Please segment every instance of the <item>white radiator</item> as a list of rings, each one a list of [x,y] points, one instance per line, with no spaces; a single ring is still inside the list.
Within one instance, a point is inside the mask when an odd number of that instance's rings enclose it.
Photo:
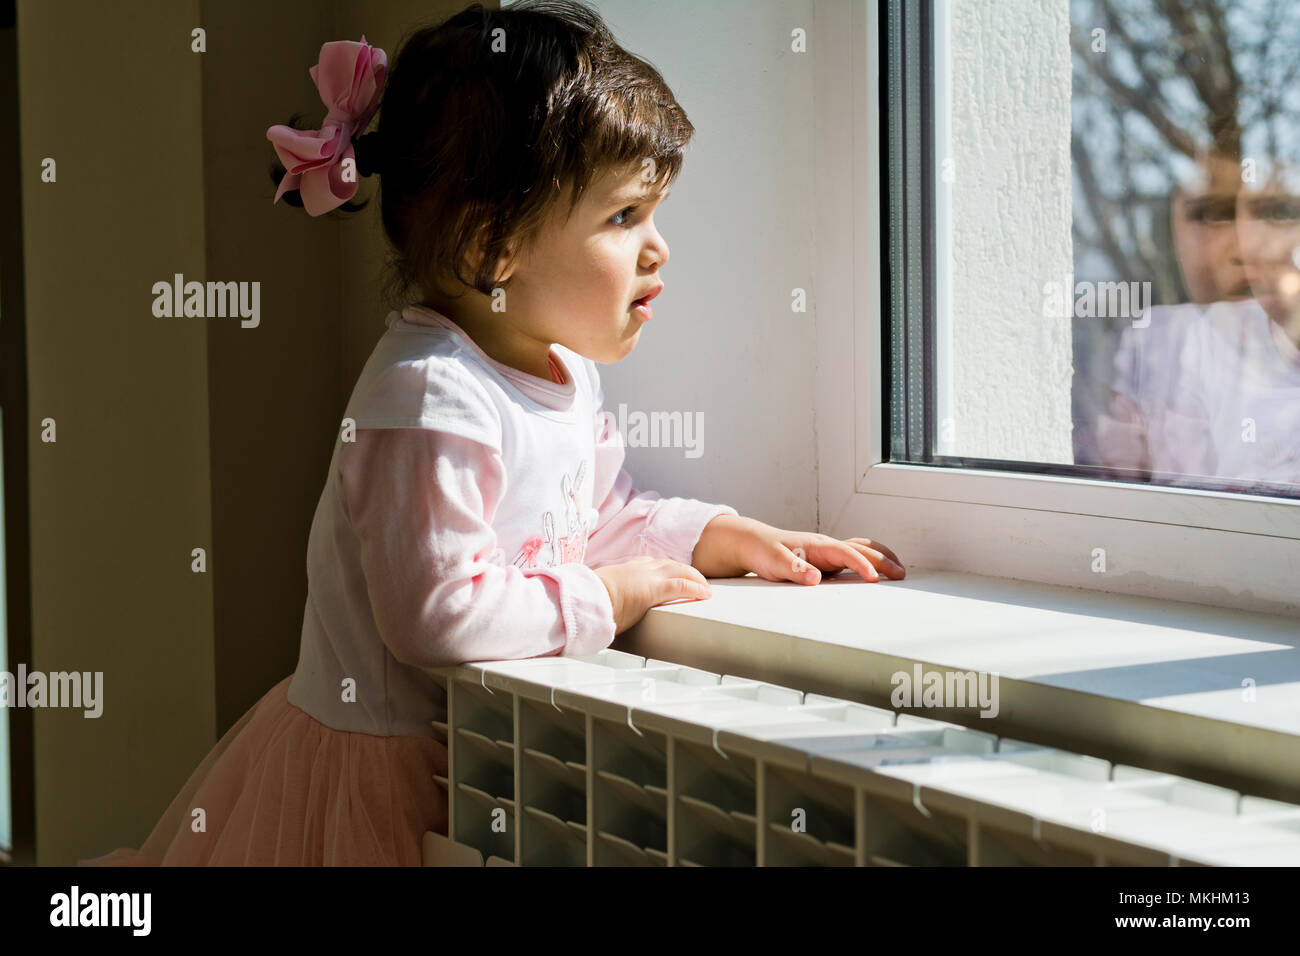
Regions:
[[[449,837],[426,833],[424,855],[426,865],[764,865],[1300,865],[1300,806],[1242,795],[1232,790],[829,697],[607,650],[594,655],[469,664],[433,672],[448,690],[448,721],[434,725],[449,747]]]

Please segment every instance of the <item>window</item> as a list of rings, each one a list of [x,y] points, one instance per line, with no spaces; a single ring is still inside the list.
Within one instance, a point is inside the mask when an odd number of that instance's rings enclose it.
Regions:
[[[849,449],[819,443],[819,489],[825,531],[905,543],[915,565],[1293,614],[1300,609],[1300,360],[1300,273],[1300,201],[1300,88],[1287,78],[1300,69],[1300,49],[1289,25],[1268,26],[1286,5],[1259,0],[1013,2],[860,0],[838,24],[864,50],[830,63],[822,76],[821,156],[836,154],[836,122],[854,123],[852,229],[841,229],[828,202],[818,221],[825,248],[851,248],[851,275],[841,278],[835,260],[825,266],[817,301],[823,366],[845,369],[849,387],[828,386],[818,405],[819,435],[853,435]],[[853,340],[849,358],[834,343]]]
[[[911,97],[891,137],[891,203],[905,211],[892,255],[907,260],[892,276],[890,460],[959,467],[965,464],[1300,498],[1300,99],[1293,80],[1300,68],[1300,27],[1274,0],[1093,0],[1040,4],[953,1],[909,6],[893,27],[908,46],[893,75]]]

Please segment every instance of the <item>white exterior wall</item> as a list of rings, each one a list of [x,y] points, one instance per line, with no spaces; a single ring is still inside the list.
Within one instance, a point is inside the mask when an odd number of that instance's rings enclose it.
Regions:
[[[1044,284],[1063,284],[1073,271],[1070,138],[1072,84],[1068,0],[951,0],[949,26],[952,184],[940,187],[951,196],[951,408],[953,422],[951,454],[986,458],[1071,463],[1071,319],[1043,317]]]

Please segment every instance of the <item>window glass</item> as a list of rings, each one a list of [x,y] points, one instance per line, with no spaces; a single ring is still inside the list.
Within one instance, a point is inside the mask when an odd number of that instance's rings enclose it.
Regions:
[[[923,106],[897,127],[920,121],[928,158],[913,150],[906,160],[925,173],[921,215],[927,234],[925,334],[927,389],[893,393],[915,419],[917,395],[924,394],[926,442],[892,443],[895,458],[937,464],[1004,467],[1285,496],[1300,496],[1300,18],[1287,0],[939,0],[921,16],[920,50],[929,53],[920,84]],[[891,337],[891,348],[922,349],[916,334]]]

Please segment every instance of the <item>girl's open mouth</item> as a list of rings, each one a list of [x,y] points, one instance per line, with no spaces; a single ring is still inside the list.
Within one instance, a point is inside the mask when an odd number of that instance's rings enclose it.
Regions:
[[[652,311],[649,303],[653,299],[665,288],[661,282],[646,295],[633,301],[629,309],[644,321],[648,321],[652,316]]]

